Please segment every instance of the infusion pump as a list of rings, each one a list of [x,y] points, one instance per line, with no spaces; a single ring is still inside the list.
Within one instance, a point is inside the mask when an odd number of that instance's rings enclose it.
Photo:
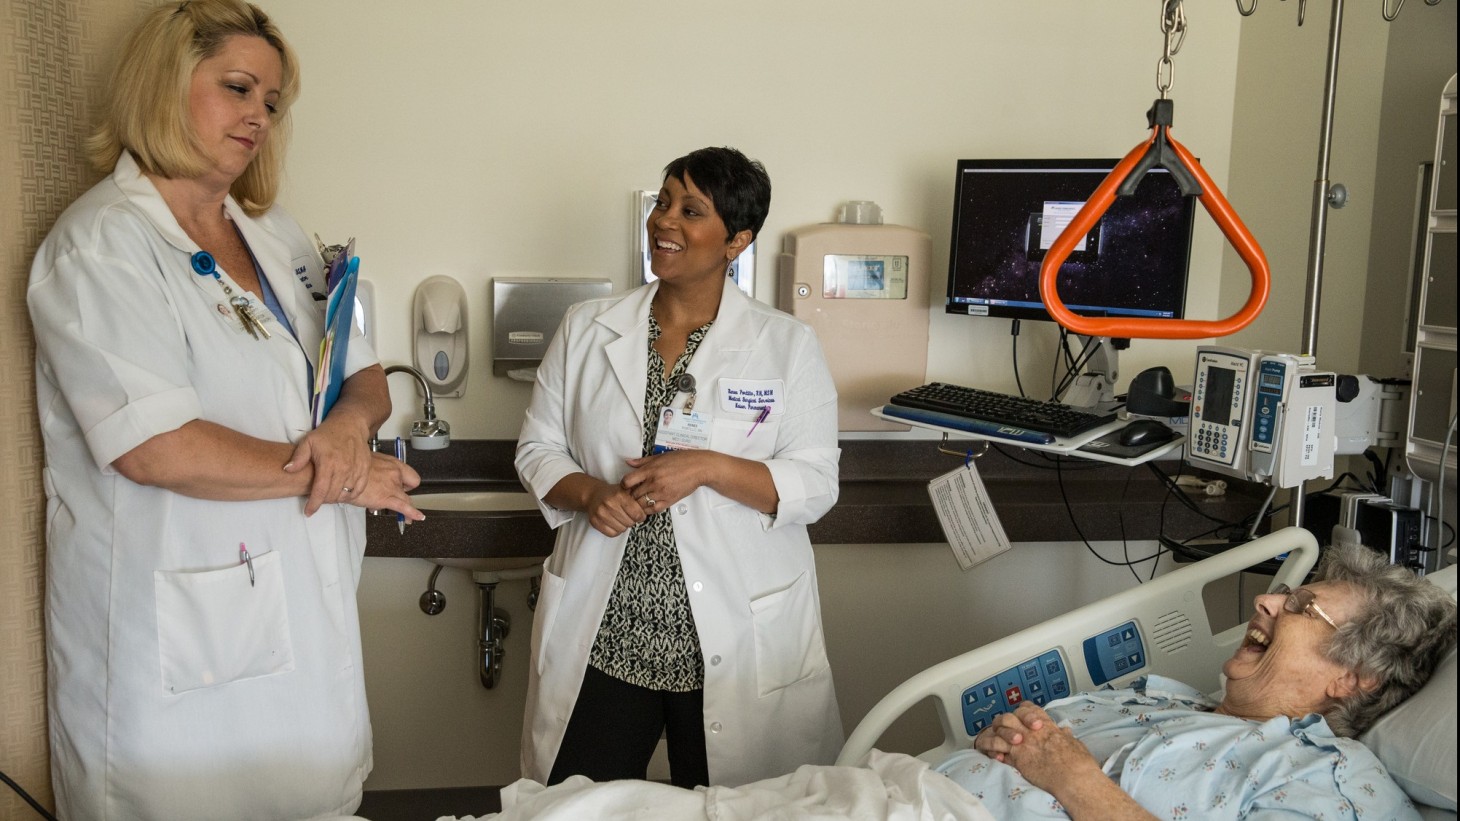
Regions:
[[[1332,477],[1336,444],[1336,374],[1315,370],[1310,357],[1219,346],[1199,346],[1197,352],[1186,461],[1194,466],[1279,487],[1294,487],[1307,480]]]

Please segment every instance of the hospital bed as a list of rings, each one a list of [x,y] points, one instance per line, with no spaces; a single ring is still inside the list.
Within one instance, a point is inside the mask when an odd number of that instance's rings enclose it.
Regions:
[[[1106,686],[1121,687],[1138,677],[1155,672],[1213,694],[1220,690],[1220,667],[1242,640],[1247,622],[1215,633],[1210,625],[1202,593],[1207,585],[1268,560],[1287,555],[1271,582],[1300,587],[1319,557],[1319,548],[1313,536],[1303,528],[1289,527],[938,664],[910,678],[876,704],[849,737],[837,762],[840,766],[865,763],[878,740],[897,718],[926,699],[934,702],[944,736],[942,744],[917,756],[934,766],[965,747],[993,716],[1027,699],[1042,704],[1070,694]],[[1427,819],[1456,819],[1456,658],[1453,650],[1424,689],[1390,712],[1361,738],[1378,756]],[[1453,566],[1426,578],[1455,595],[1456,571]]]
[[[977,797],[929,769],[970,744],[972,736],[997,713],[1026,698],[1040,703],[1103,686],[1124,686],[1137,677],[1155,672],[1214,694],[1220,687],[1219,668],[1241,641],[1246,624],[1213,632],[1202,593],[1206,585],[1286,554],[1272,582],[1300,586],[1318,559],[1319,547],[1307,530],[1289,527],[941,663],[913,676],[878,703],[851,734],[835,767],[804,766],[791,774],[738,787],[685,790],[647,781],[591,782],[578,776],[548,788],[523,779],[503,790],[504,813],[485,817],[498,821],[577,821],[581,819],[750,819],[766,817],[946,818],[994,820]],[[1456,819],[1456,657],[1451,651],[1429,683],[1362,736],[1428,820]],[[873,749],[892,722],[925,700],[934,701],[944,736],[942,744],[915,757]],[[1455,595],[1455,567],[1428,576],[1429,580]]]

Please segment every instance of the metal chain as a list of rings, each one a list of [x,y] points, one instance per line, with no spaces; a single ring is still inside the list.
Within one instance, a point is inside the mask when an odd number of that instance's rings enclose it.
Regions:
[[[1157,68],[1156,77],[1156,86],[1162,99],[1166,98],[1174,82],[1174,65],[1172,59],[1180,50],[1185,38],[1187,25],[1182,0],[1163,0],[1160,24],[1164,37],[1164,51]]]

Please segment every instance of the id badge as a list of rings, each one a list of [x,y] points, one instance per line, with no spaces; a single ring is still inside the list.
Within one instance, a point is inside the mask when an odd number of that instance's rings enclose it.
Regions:
[[[708,449],[710,439],[710,417],[706,414],[669,407],[665,407],[662,411],[651,454],[656,455],[672,450]]]

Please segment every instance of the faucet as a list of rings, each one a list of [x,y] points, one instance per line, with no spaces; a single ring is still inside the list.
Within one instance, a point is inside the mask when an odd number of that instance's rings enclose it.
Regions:
[[[429,385],[421,373],[413,367],[405,365],[391,365],[383,369],[387,377],[393,373],[406,372],[414,377],[424,396],[424,418],[416,420],[411,424],[410,439],[411,447],[418,450],[436,450],[446,448],[450,442],[450,426],[448,422],[437,418],[432,395]],[[375,443],[372,439],[372,450]]]

